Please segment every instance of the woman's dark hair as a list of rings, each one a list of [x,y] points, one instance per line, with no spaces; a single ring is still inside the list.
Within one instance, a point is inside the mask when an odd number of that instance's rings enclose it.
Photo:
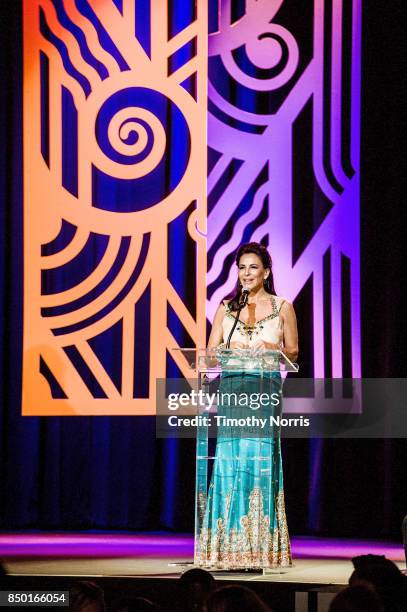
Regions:
[[[264,283],[264,288],[266,292],[272,295],[276,295],[274,284],[272,269],[272,262],[271,257],[266,247],[256,242],[249,242],[251,243],[246,243],[240,246],[236,253],[235,260],[236,265],[238,266],[241,257],[246,254],[256,254],[262,262],[264,268],[269,269],[270,273]],[[242,288],[239,279],[236,285],[235,291],[225,299],[229,300],[229,309],[232,311],[238,311]]]

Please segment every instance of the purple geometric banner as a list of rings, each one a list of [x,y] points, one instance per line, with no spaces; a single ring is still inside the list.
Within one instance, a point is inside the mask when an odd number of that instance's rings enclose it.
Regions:
[[[361,51],[361,0],[336,0],[302,3],[279,0],[248,0],[242,4],[221,0],[212,3],[210,12],[208,137],[209,151],[208,198],[208,316],[211,321],[221,299],[231,291],[236,281],[232,255],[242,241],[259,241],[268,246],[273,258],[273,270],[277,293],[294,302],[307,284],[312,299],[311,347],[307,347],[312,364],[312,375],[319,378],[361,377],[360,330],[360,246],[359,192]]]

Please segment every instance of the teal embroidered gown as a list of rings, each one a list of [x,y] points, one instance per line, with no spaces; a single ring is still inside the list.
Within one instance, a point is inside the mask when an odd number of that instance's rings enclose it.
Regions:
[[[219,430],[210,486],[203,511],[203,522],[198,542],[198,563],[201,567],[227,569],[276,567],[292,565],[291,552],[285,512],[280,436],[275,428],[268,437],[252,437],[257,431],[237,436],[228,427]],[[223,371],[220,387],[220,392],[237,393],[277,393],[281,391],[281,375],[274,372],[260,374],[257,370]],[[283,330],[279,314],[284,299],[272,295],[272,313],[252,326],[239,322],[233,335],[233,340],[251,344],[260,339],[278,344],[282,344]],[[226,341],[234,321],[234,315],[227,310],[223,322],[223,336]],[[241,414],[241,406],[218,406],[218,414],[235,417],[237,407]],[[275,416],[281,412],[281,405],[276,408],[270,407],[266,409]]]

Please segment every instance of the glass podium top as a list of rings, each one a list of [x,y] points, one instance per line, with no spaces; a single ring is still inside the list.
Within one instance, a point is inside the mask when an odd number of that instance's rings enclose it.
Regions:
[[[229,349],[217,347],[213,349],[175,348],[170,350],[177,352],[181,352],[188,364],[190,368],[198,372],[219,372],[225,370],[261,370],[285,372],[298,372],[298,365],[290,360],[282,350],[258,349],[247,348],[241,349]]]

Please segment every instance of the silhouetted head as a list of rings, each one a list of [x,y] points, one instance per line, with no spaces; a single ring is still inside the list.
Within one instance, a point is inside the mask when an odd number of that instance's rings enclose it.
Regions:
[[[160,612],[160,607],[149,599],[142,597],[126,597],[119,600],[114,606],[115,612]]]
[[[261,598],[254,592],[247,587],[236,585],[221,588],[212,594],[208,600],[207,605],[208,612],[258,612],[271,612],[271,608],[265,604]]]
[[[215,587],[215,581],[213,577],[209,572],[199,568],[193,568],[183,573],[178,581],[180,600],[180,609],[187,610],[204,610],[207,598]]]
[[[383,607],[379,597],[373,590],[364,586],[352,586],[346,588],[337,594],[331,603],[329,610],[329,612],[384,612],[384,607]]]
[[[91,581],[78,581],[70,590],[70,610],[85,612],[105,612],[105,606],[103,589],[97,584]]]
[[[353,564],[355,569],[349,580],[350,586],[365,586],[373,590],[377,593],[383,604],[385,610],[403,610],[407,599],[407,578],[400,571],[395,563],[381,555],[362,555],[352,559]]]
[[[6,577],[7,575],[6,570],[2,562],[0,560],[0,587],[4,584],[5,584]]]

